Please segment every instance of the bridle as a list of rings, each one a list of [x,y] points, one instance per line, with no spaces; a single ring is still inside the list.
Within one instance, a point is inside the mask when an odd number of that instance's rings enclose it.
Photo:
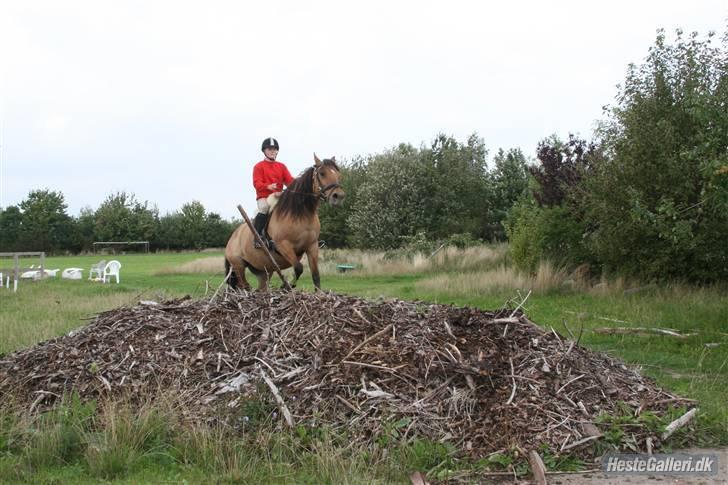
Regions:
[[[341,187],[340,183],[332,183],[322,187],[321,184],[321,176],[319,172],[322,165],[318,166],[314,166],[314,171],[313,175],[315,184],[314,189],[314,195],[318,195],[319,199],[322,201],[326,201],[330,197],[326,193],[331,190]]]

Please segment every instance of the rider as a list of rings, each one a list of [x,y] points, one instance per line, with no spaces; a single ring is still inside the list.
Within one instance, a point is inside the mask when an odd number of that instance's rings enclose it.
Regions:
[[[254,222],[254,228],[262,238],[269,212],[271,208],[267,199],[271,194],[275,197],[279,197],[284,186],[289,186],[294,179],[284,164],[276,160],[279,150],[279,144],[277,140],[271,137],[265,139],[262,143],[261,149],[265,158],[254,166],[253,173],[253,182],[256,192],[258,212],[255,217]],[[256,238],[254,247],[258,248],[261,247]]]

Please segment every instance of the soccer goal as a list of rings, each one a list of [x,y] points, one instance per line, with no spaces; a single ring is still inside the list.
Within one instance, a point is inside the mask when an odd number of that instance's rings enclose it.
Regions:
[[[149,251],[149,241],[99,241],[92,244],[94,253],[109,254],[125,253],[130,251],[148,253]]]

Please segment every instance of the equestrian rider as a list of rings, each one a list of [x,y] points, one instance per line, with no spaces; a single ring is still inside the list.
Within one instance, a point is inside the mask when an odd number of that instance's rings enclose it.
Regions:
[[[269,196],[277,197],[276,198],[280,196],[284,186],[289,186],[294,180],[286,166],[282,162],[276,161],[279,150],[279,144],[277,140],[271,137],[265,139],[262,143],[261,149],[265,158],[254,166],[253,173],[253,182],[256,192],[258,212],[255,217],[254,222],[254,227],[262,239],[271,205]],[[256,238],[254,247],[258,248],[261,247]]]

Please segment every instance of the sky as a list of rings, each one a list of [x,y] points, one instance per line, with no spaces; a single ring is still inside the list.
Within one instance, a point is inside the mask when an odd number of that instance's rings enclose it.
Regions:
[[[725,33],[728,22],[728,4],[725,0],[561,1],[345,1],[76,1],[0,0],[0,207],[18,204],[33,190],[46,189],[63,193],[71,216],[86,208],[96,209],[109,195],[122,191],[157,207],[163,216],[194,200],[227,219],[239,216],[236,205],[255,211],[252,166],[263,157],[259,148],[264,137],[275,136],[282,146],[278,157],[295,176],[313,163],[313,154],[345,160],[380,153],[401,143],[428,144],[440,132],[464,142],[474,132],[483,138],[491,156],[499,149],[519,148],[531,158],[539,141],[553,134],[565,139],[571,132],[589,139],[605,105],[613,104],[630,63],[642,63],[660,27],[674,40],[673,30]]]

